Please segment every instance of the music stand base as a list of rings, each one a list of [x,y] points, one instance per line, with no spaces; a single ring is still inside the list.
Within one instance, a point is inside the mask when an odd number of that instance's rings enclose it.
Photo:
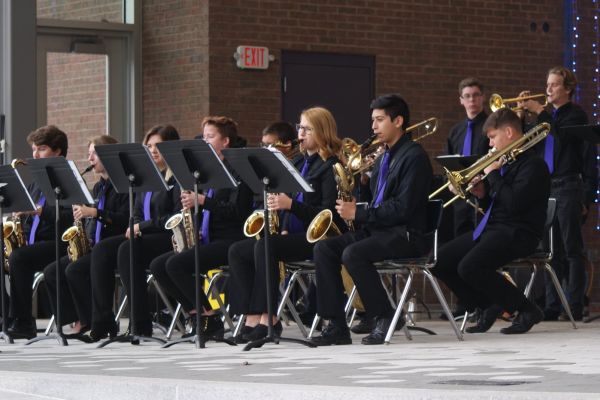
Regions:
[[[587,323],[592,322],[598,319],[600,319],[600,313],[599,315],[591,316],[589,316],[582,321],[583,323]]]
[[[225,343],[231,346],[236,346],[237,344],[231,340],[223,338],[208,337],[204,337],[197,334],[195,335],[170,341],[163,345],[162,348],[168,348],[174,345],[182,343],[194,343],[198,349],[206,348],[205,347],[206,342],[211,340],[217,342]]]
[[[9,334],[4,332],[0,332],[0,340],[3,341],[4,341],[9,344],[14,344],[14,340],[13,339]]]
[[[438,334],[429,329],[421,327],[415,326],[407,326],[408,331],[409,330],[422,332],[431,335],[436,335]]]
[[[138,345],[142,342],[154,342],[162,344],[166,344],[166,341],[160,338],[137,335],[125,334],[127,335],[120,335],[113,338],[107,340],[96,347],[98,348],[102,348],[112,343],[124,343],[128,342],[134,345]]]
[[[45,340],[57,339],[59,345],[65,346],[69,346],[67,340],[63,334],[55,333],[51,333],[51,334],[44,336],[39,336],[32,339],[31,339],[24,344],[28,345]]]
[[[306,346],[312,348],[318,347],[313,343],[305,340],[289,338],[271,336],[267,336],[267,337],[247,343],[243,350],[244,351],[248,351],[254,348],[261,348],[264,344],[269,343],[279,344],[281,342],[285,342],[298,344]]]

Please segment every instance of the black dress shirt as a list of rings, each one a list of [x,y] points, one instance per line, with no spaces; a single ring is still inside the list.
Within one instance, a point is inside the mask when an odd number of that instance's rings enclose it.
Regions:
[[[35,242],[46,240],[55,241],[55,215],[54,198],[46,198],[40,217],[40,221],[35,234]],[[61,233],[69,227],[73,225],[73,216],[71,207],[60,206],[59,216],[60,218],[60,223],[59,232]],[[35,203],[38,204],[42,193],[38,185],[34,182],[27,186],[27,189]],[[35,215],[29,215],[23,219],[23,228],[26,239],[28,240]]]
[[[487,154],[489,147],[489,141],[482,131],[483,126],[488,116],[483,110],[473,120],[472,134],[471,151],[471,155],[482,155]],[[447,141],[447,154],[452,155],[463,155],[463,147],[467,129],[468,118],[451,127]]]
[[[92,191],[95,201],[95,207],[97,208],[103,190],[105,194],[105,200],[103,210],[97,210],[97,218],[92,218],[86,219],[86,231],[89,238],[94,242],[97,223],[96,225],[97,220],[102,223],[102,229],[100,235],[101,239],[117,235],[123,235],[127,228],[129,215],[128,194],[120,194],[116,192],[110,181],[102,178],[94,185]]]
[[[151,197],[150,208],[151,220],[144,221],[144,202],[145,192],[141,192],[137,193],[134,208],[134,223],[139,223],[140,232],[145,233],[154,233],[167,232],[164,227],[167,220],[174,214],[181,212],[182,206],[180,196],[180,188],[173,175],[167,182],[170,189],[166,191],[153,192]]]

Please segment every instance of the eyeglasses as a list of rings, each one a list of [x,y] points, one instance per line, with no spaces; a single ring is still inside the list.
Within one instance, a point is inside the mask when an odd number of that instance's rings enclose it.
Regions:
[[[305,133],[310,134],[313,130],[313,128],[306,126],[304,126],[300,124],[296,124],[296,129],[299,133],[301,131],[299,130],[304,130]]]
[[[462,99],[467,100],[476,99],[481,97],[484,95],[481,93],[474,93],[472,94],[467,94],[460,96]]]

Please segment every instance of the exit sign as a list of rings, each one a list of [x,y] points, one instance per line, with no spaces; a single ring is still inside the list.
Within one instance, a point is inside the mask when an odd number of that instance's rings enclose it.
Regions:
[[[249,46],[238,46],[234,54],[234,58],[236,61],[236,65],[241,69],[267,69],[269,65],[269,61],[273,61],[274,57],[269,55],[269,50],[267,47]]]

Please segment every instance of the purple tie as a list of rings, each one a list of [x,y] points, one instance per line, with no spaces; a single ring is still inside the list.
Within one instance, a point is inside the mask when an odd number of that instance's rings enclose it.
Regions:
[[[303,231],[304,225],[300,219],[296,216],[290,212],[288,223],[288,233],[298,233]],[[300,172],[303,179],[307,175],[310,165],[309,158],[305,158],[303,166]],[[304,192],[300,192],[295,196],[295,200],[299,202],[303,202],[304,196]],[[277,212],[276,210],[271,212]]]
[[[100,189],[100,198],[97,206],[97,210],[99,211],[104,210],[106,195],[105,191],[106,183],[102,183]],[[98,243],[99,242],[101,238],[102,222],[99,220],[97,220],[96,224],[95,239],[94,243]]]
[[[147,221],[151,219],[151,206],[150,208],[151,202],[152,192],[145,192],[143,208],[144,214],[144,220]]]
[[[554,152],[554,138],[552,134],[548,134],[545,140],[544,155],[544,159],[548,167],[550,174],[552,174],[554,170],[554,158],[553,160]],[[558,109],[554,109],[552,113],[552,118],[553,122],[555,122]]]
[[[490,216],[491,212],[495,199],[493,197],[492,200],[486,212],[476,228],[475,229],[473,233],[473,240],[477,240],[481,235],[487,223]],[[503,176],[505,172],[505,167],[501,167],[500,174],[501,172],[501,176]]]
[[[379,206],[383,199],[383,195],[387,184],[387,175],[389,164],[389,149],[384,152],[383,158],[380,165],[380,172],[379,170],[377,189],[375,200],[372,206],[375,208]]]
[[[473,129],[473,124],[474,124],[472,120],[468,119],[467,122],[467,128],[464,141],[462,153],[463,156],[470,156],[471,154],[472,141]]]
[[[209,235],[209,227],[210,215],[210,211],[206,209],[204,209],[202,213],[201,238],[202,245],[203,244],[208,244],[210,240]],[[206,198],[212,198],[214,193],[213,189],[209,189],[206,195]]]
[[[35,215],[32,225],[29,238],[29,245],[33,244],[35,241],[35,235],[40,222],[40,217],[39,215]],[[44,206],[45,202],[45,197],[43,193],[41,193],[38,201],[38,205],[42,207]]]

